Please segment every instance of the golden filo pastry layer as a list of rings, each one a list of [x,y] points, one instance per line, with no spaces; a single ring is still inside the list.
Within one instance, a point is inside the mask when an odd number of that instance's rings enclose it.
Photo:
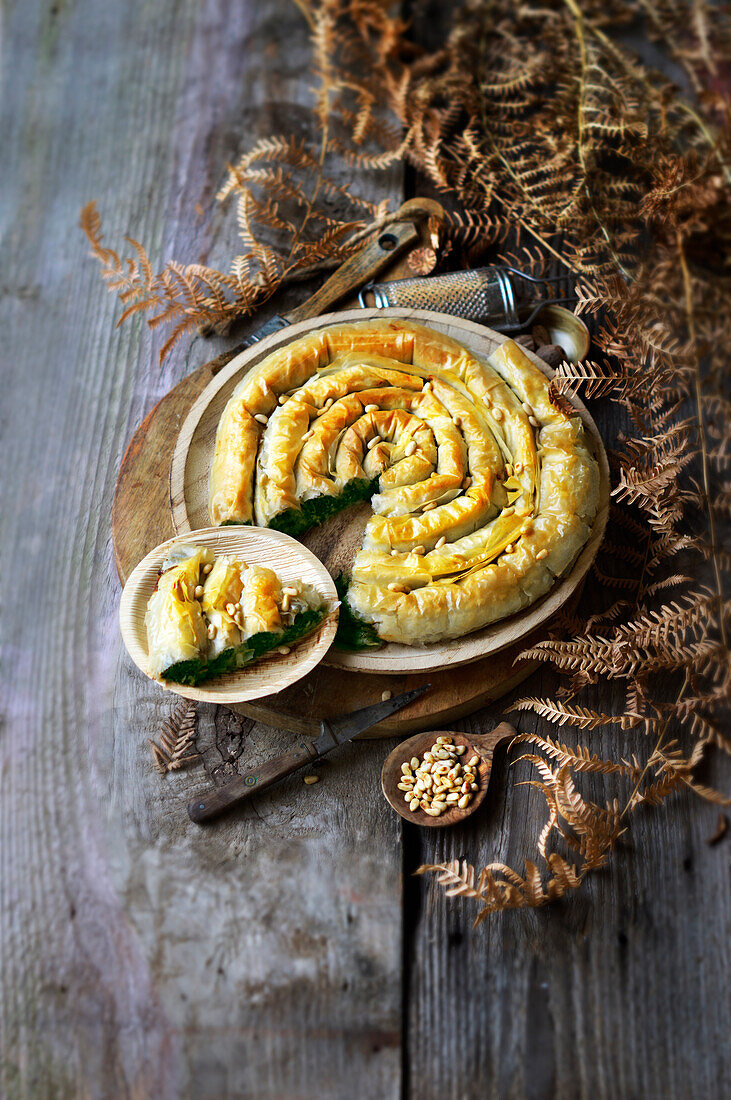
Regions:
[[[416,645],[458,637],[517,612],[545,594],[557,578],[571,566],[588,537],[598,504],[599,472],[578,415],[569,417],[551,402],[547,378],[511,339],[482,360],[450,338],[417,324],[386,320],[329,327],[302,338],[264,359],[237,385],[219,423],[210,480],[211,522],[280,525],[284,516],[296,515],[305,502],[339,497],[353,484],[372,486],[372,514],[354,564],[347,599],[352,610],[375,627],[382,640]]]

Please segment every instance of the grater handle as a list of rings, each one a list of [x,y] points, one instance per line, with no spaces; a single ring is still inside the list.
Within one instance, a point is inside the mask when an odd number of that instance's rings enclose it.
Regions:
[[[397,307],[430,310],[451,314],[506,330],[520,327],[517,295],[509,274],[500,267],[486,267],[465,271],[452,272],[428,277],[410,278],[366,286],[359,296],[359,305],[368,307],[367,294],[372,294],[377,308]]]

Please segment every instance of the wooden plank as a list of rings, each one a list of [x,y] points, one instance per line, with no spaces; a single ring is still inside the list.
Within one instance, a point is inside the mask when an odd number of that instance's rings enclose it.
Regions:
[[[184,805],[199,791],[242,761],[287,748],[291,736],[204,707],[199,733],[208,770],[157,777],[146,742],[170,710],[169,699],[137,673],[121,650],[117,627],[118,585],[110,548],[110,507],[117,468],[133,428],[169,386],[225,343],[195,339],[157,370],[157,341],[139,321],[114,329],[120,306],[107,295],[76,226],[82,202],[97,197],[110,244],[132,231],[156,256],[224,263],[237,242],[232,213],[195,222],[195,203],[208,209],[226,162],[259,134],[304,127],[310,79],[304,20],[290,0],[267,3],[174,0],[116,5],[94,0],[54,6],[31,0],[7,11],[4,44],[13,62],[3,99],[5,315],[10,321],[4,406],[3,560],[14,576],[2,603],[6,669],[0,803],[0,970],[0,1095],[11,1097],[340,1097],[348,1080],[371,1096],[397,1096],[400,1076],[400,830],[377,789],[382,748],[366,744],[323,764],[321,783],[306,788],[298,777],[239,816],[202,831],[189,823]],[[399,175],[392,174],[378,197],[400,194]]]
[[[688,794],[676,797],[662,808],[635,813],[606,870],[594,873],[580,891],[543,910],[502,912],[472,930],[473,907],[461,899],[447,899],[432,879],[409,875],[419,864],[466,857],[478,868],[499,859],[521,871],[523,858],[536,858],[535,840],[547,816],[542,795],[515,782],[530,776],[526,764],[513,769],[497,754],[488,800],[472,825],[445,831],[407,829],[404,835],[404,919],[411,932],[405,964],[405,1095],[423,1100],[483,1100],[488,1097],[545,1100],[661,1098],[665,1100],[726,1096],[731,1070],[727,1033],[731,1010],[727,977],[729,966],[729,861],[723,845],[708,847],[719,811]],[[451,10],[433,0],[412,0],[412,37],[432,50],[441,45]],[[533,714],[509,715],[507,699],[456,725],[465,732],[483,732],[506,716],[524,731],[548,730]],[[592,731],[579,739],[602,757],[617,756],[617,743],[646,752],[641,733],[636,741],[612,731]],[[588,403],[609,450],[624,424],[615,405],[599,400]],[[560,682],[544,668],[523,684],[515,695],[551,696]],[[604,713],[618,710],[616,685],[598,684],[586,704]],[[668,61],[635,31],[631,45],[664,67]],[[592,608],[591,577],[581,606]]]
[[[409,1022],[406,1040],[407,1096],[456,1100],[498,1097],[575,1098],[724,1096],[728,1075],[728,994],[729,938],[727,857],[707,844],[718,810],[683,794],[660,811],[642,811],[633,818],[629,835],[620,843],[606,871],[593,873],[579,892],[543,910],[506,912],[489,918],[476,930],[470,924],[478,909],[460,899],[446,899],[434,880],[407,877],[420,863],[467,857],[477,868],[499,859],[521,871],[524,856],[535,858],[535,839],[546,816],[542,796],[515,782],[529,776],[525,764],[509,771],[505,756],[496,755],[490,792],[478,829],[457,826],[442,833],[410,830],[405,843],[405,918],[415,926],[406,983]],[[459,724],[466,731],[486,729],[504,713],[497,709]],[[591,737],[591,749],[605,756],[617,751],[610,732]],[[544,696],[556,687],[553,676],[537,676],[534,691]],[[608,708],[612,693],[599,688],[591,705]],[[518,726],[523,732],[539,728],[536,718],[521,714]]]
[[[82,202],[98,197],[111,243],[130,229],[160,254],[219,263],[232,252],[232,219],[190,220],[195,201],[208,209],[226,159],[257,134],[304,126],[308,79],[301,15],[285,0],[260,5],[222,0],[52,4],[27,0],[7,6],[2,127],[5,371],[3,397],[2,560],[7,578],[2,627],[6,675],[0,772],[0,1095],[16,1098],[99,1096],[389,1097],[400,1093],[401,1050],[400,832],[380,802],[378,776],[385,745],[364,744],[328,762],[314,788],[293,784],[211,831],[192,830],[184,816],[188,797],[258,755],[287,748],[289,736],[204,706],[199,733],[206,769],[160,780],[152,771],[143,740],[158,729],[169,705],[122,657],[115,621],[119,591],[110,552],[109,511],[116,471],[133,428],[173,383],[228,342],[197,337],[157,372],[156,343],[139,323],[114,331],[118,308],[104,293],[74,227]],[[717,810],[679,797],[666,810],[639,814],[626,845],[580,894],[541,912],[503,914],[471,932],[469,905],[445,899],[430,882],[405,875],[404,994],[408,1023],[404,1095],[426,1097],[722,1097],[728,1081],[728,885],[726,844],[708,848]],[[426,839],[410,830],[404,834],[404,869],[455,854],[520,863],[544,817],[539,798],[513,784],[506,802],[504,762],[498,758],[478,829]],[[481,731],[503,715],[500,705],[464,727]],[[429,3],[432,43],[440,42],[438,6]],[[553,681],[543,672],[530,689],[546,695]],[[600,753],[613,749],[605,732],[591,741]],[[597,706],[612,702],[600,687]]]

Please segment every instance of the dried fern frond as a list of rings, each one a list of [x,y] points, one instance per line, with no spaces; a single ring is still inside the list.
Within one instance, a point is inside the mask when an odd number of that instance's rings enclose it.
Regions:
[[[197,726],[197,705],[195,701],[181,700],[164,723],[159,738],[159,743],[150,740],[156,770],[162,774],[191,766],[202,759],[195,745]]]

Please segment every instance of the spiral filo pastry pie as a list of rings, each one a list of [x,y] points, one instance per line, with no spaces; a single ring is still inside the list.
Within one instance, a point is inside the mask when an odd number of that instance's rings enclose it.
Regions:
[[[220,419],[211,471],[209,505],[212,523],[253,523],[297,533],[350,500],[370,496],[373,510],[353,566],[347,600],[353,612],[374,626],[381,640],[414,645],[459,637],[519,611],[541,597],[574,561],[588,537],[598,504],[599,472],[578,414],[569,417],[550,400],[548,379],[511,339],[482,360],[450,338],[415,323],[387,320],[329,327],[315,332],[269,355],[238,384]]]

